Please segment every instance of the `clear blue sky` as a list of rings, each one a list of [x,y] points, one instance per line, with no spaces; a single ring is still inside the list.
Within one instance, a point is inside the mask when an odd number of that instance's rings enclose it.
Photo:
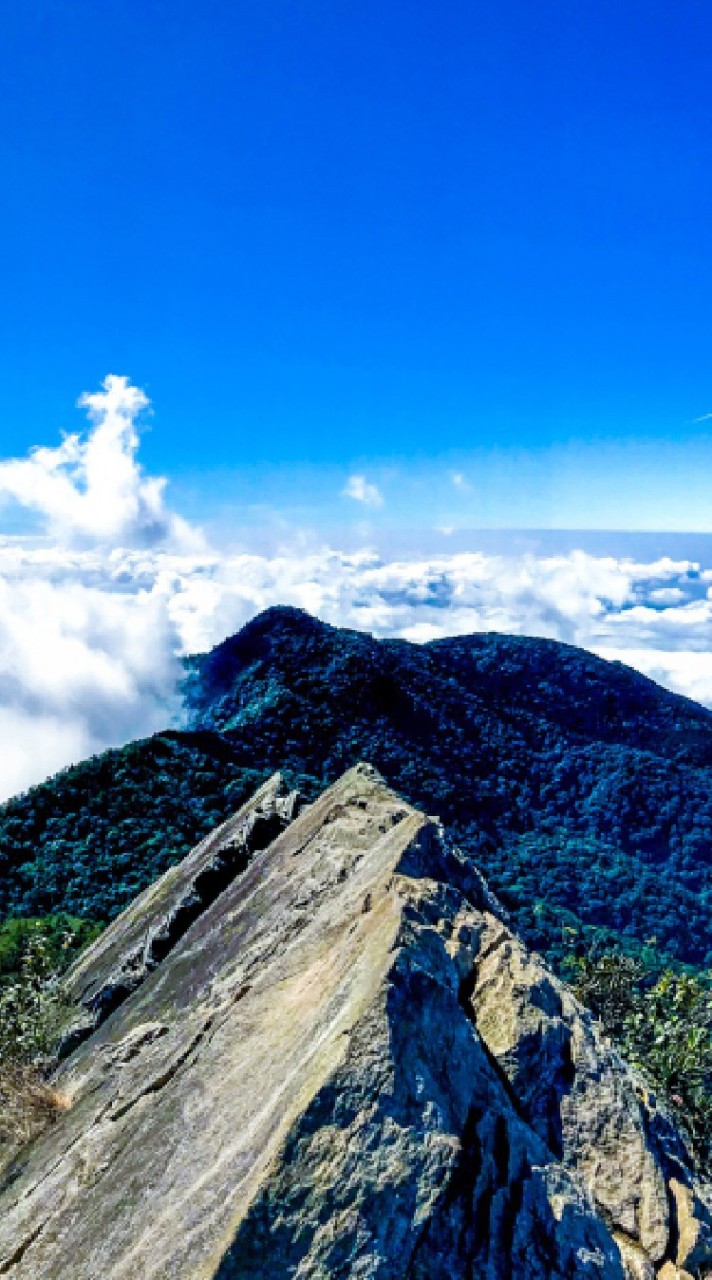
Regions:
[[[289,470],[338,493],[343,469],[382,470],[411,456],[413,504],[436,457],[485,475],[495,448],[502,500],[492,522],[505,524],[507,457],[523,460],[521,490],[560,470],[572,510],[563,523],[615,523],[627,478],[641,463],[646,480],[644,527],[680,525],[695,487],[693,527],[706,520],[711,424],[692,421],[712,409],[712,81],[710,0],[638,4],[609,0],[453,0],[446,4],[389,0],[76,0],[5,0],[0,47],[0,276],[0,430],[4,457],[55,440],[59,427],[77,428],[74,399],[110,371],[128,375],[151,395],[156,413],[141,453],[148,468],[169,473],[199,509],[207,476],[222,477],[215,492],[254,496],[256,484],[278,503]],[[608,465],[618,475],[614,508],[607,517],[586,511],[587,476],[603,490]],[[674,517],[661,510],[667,484],[674,488]]]

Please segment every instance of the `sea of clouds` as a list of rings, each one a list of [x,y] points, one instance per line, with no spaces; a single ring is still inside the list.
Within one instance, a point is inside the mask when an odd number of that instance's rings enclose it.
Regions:
[[[20,791],[68,763],[176,722],[180,712],[175,692],[180,656],[216,644],[269,604],[297,604],[331,623],[422,642],[441,636],[484,630],[547,636],[591,649],[607,658],[624,660],[668,687],[712,706],[712,569],[690,560],[662,557],[650,563],[575,550],[556,555],[463,552],[405,559],[384,558],[371,549],[348,553],[297,539],[275,554],[253,554],[210,545],[203,532],[180,517],[167,503],[165,479],[146,475],[139,461],[138,421],[148,400],[124,378],[109,376],[98,393],[81,397],[89,419],[86,433],[66,436],[54,447],[35,448],[24,458],[0,461],[0,515],[21,510],[34,521],[32,534],[0,537],[0,799]]]

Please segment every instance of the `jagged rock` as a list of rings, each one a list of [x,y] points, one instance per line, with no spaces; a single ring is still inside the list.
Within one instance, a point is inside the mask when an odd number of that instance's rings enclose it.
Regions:
[[[294,819],[301,803],[297,792],[289,792],[280,774],[273,775],[239,812],[204,839],[184,860],[147,888],[72,969],[67,986],[67,997],[76,1012],[65,1028],[59,1047],[59,1059],[66,1057],[139,987],[148,975],[169,953],[192,924],[248,864],[254,854],[265,848]]]
[[[649,1110],[634,1077],[601,1037],[591,1018],[536,957],[527,954],[483,882],[451,848],[440,825],[403,803],[368,766],[358,766],[298,816],[296,800],[284,801],[277,781],[118,919],[72,971],[67,988],[80,1013],[136,967],[140,979],[59,1065],[54,1083],[72,1103],[53,1128],[6,1164],[0,1180],[0,1274],[15,1280],[305,1280],[339,1276],[401,1280],[665,1280],[712,1267],[708,1191],[695,1181],[682,1142],[662,1115]],[[262,813],[280,809],[287,824],[262,850],[233,859],[216,892],[201,894],[186,927],[171,931],[204,868]],[[161,955],[147,946],[155,938],[171,938]]]
[[[617,1055],[603,1042],[589,1014],[584,1012],[567,989],[499,923],[493,920],[484,935],[481,958],[475,969],[471,1001],[477,1029],[510,1082],[524,1116],[566,1167],[579,1174],[614,1228],[642,1247],[654,1263],[664,1259],[669,1235],[668,1192],[658,1155],[649,1143],[645,1112],[633,1079]]]

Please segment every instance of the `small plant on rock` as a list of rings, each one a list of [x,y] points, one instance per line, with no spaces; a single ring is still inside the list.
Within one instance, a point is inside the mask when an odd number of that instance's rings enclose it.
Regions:
[[[14,1146],[21,1145],[47,1126],[67,1104],[47,1080],[47,1071],[62,1018],[62,1003],[57,972],[52,963],[46,938],[39,931],[28,940],[18,973],[0,989],[0,1144]]]
[[[617,1045],[624,1057],[641,1072],[676,1116],[689,1141],[697,1161],[706,1172],[712,1168],[712,987],[709,976],[667,968],[652,973],[640,959],[615,950],[599,955],[590,954],[574,959],[569,966],[577,996],[599,1017],[607,1034]]]

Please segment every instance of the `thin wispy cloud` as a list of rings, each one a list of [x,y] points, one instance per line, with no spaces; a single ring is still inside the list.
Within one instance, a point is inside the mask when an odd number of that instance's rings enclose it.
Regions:
[[[450,479],[453,486],[457,489],[463,492],[471,492],[473,487],[472,485],[463,472],[459,471],[454,471],[450,473]]]
[[[342,492],[344,496],[370,507],[378,508],[384,506],[384,499],[378,487],[374,483],[368,482],[364,474],[351,474]]]

